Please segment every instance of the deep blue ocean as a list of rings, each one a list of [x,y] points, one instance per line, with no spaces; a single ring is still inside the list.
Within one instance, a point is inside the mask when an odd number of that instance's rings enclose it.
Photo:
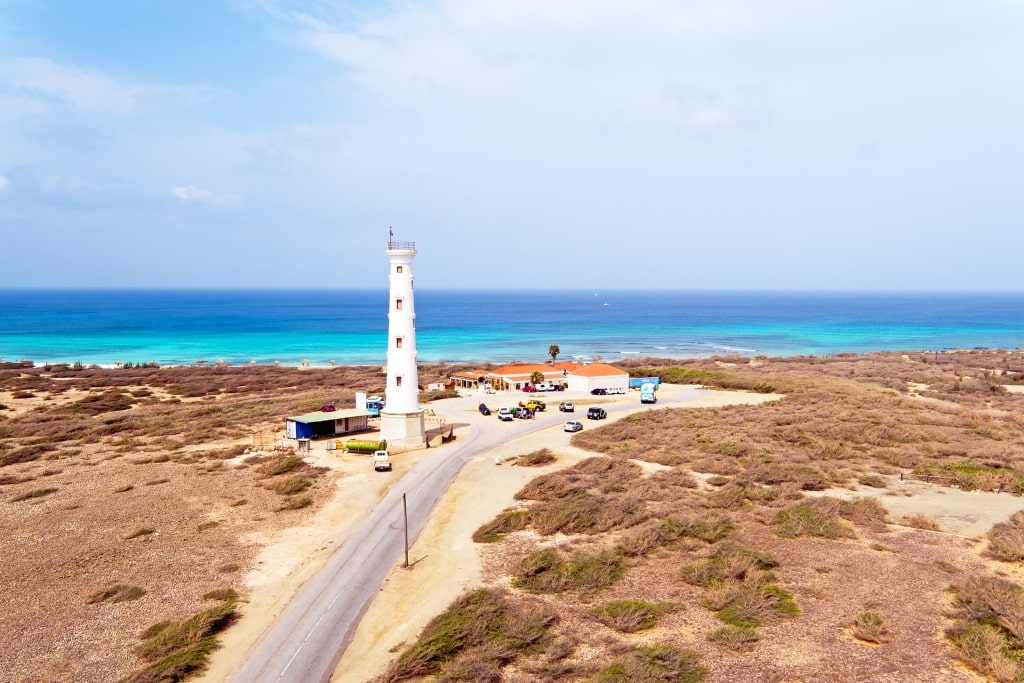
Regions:
[[[560,358],[598,359],[610,362],[637,356],[688,357],[733,354],[746,356],[825,355],[847,352],[934,350],[983,347],[1016,349],[1024,347],[1024,293],[831,293],[631,291],[485,291],[417,290],[415,300],[418,359],[425,362],[543,361],[552,342],[561,346]],[[0,290],[0,359],[111,365],[117,362],[176,364],[205,362],[301,364],[376,364],[385,362],[388,292],[383,290],[168,291],[164,290]]]

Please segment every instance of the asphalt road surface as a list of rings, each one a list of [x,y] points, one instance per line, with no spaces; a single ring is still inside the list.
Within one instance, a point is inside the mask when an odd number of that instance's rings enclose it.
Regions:
[[[466,462],[506,441],[573,419],[585,419],[585,412],[568,415],[557,411],[558,393],[543,397],[549,406],[546,412],[538,412],[534,419],[500,423],[493,413],[487,418],[469,410],[482,400],[480,396],[465,397],[444,405],[451,422],[469,422],[474,428],[451,444],[432,450],[395,485],[350,538],[301,589],[248,653],[245,663],[227,679],[239,683],[326,683],[352,637],[365,610],[393,566],[404,561],[405,536],[402,495],[406,495],[409,540],[411,544],[423,528],[431,511]],[[603,403],[610,417],[639,408],[638,396],[631,392],[627,401]],[[505,403],[513,404],[530,396],[510,392],[485,397],[493,409]],[[671,397],[659,395],[660,406],[694,398],[696,390],[676,389]]]

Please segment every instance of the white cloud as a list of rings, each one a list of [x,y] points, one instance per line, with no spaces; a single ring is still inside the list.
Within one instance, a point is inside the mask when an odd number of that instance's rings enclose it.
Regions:
[[[10,184],[8,180],[5,176],[0,175],[0,190],[3,190],[9,187]]]
[[[236,206],[241,204],[241,195],[220,195],[197,187],[193,185],[177,186],[171,188],[170,193],[172,196],[184,202],[195,202],[203,204],[222,206]]]
[[[167,102],[177,105],[194,103],[209,98],[213,90],[203,86],[181,86],[164,83],[126,82],[102,71],[82,68],[39,57],[18,57],[0,60],[0,84],[6,83],[21,101],[21,109],[38,112],[55,107],[65,107],[78,112],[128,116]]]

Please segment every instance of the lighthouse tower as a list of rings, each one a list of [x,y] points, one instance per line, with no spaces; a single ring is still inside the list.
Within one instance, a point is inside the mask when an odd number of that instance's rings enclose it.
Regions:
[[[385,406],[381,413],[381,436],[388,444],[407,448],[421,448],[426,445],[424,419],[424,411],[420,409],[415,334],[415,311],[413,297],[413,261],[417,253],[414,242],[398,242],[393,239],[393,232],[389,230],[389,239],[386,252],[390,267],[389,282],[389,297],[387,367]]]

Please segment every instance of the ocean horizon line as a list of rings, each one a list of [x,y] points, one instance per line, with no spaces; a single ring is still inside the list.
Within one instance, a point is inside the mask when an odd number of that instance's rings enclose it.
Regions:
[[[1024,293],[772,292],[653,290],[467,290],[419,289],[415,298],[416,351],[421,362],[480,363],[545,358],[550,344],[559,344],[562,358],[617,360],[636,357],[691,358],[728,355],[780,357],[817,356],[875,351],[933,351],[976,348],[1017,349],[1024,345]],[[388,326],[387,288],[358,289],[0,290],[0,358],[110,366],[120,362],[189,365],[221,359],[234,365],[266,362],[359,365],[382,364],[386,357]]]
[[[642,288],[620,287],[612,288],[590,287],[453,287],[419,286],[416,292],[496,292],[505,293],[528,292],[591,293],[603,294],[620,292],[625,293],[712,294],[772,295],[805,294],[870,296],[875,295],[991,295],[1024,296],[1024,290],[974,289],[870,289],[823,288],[817,289],[793,288]],[[380,286],[309,287],[304,286],[252,287],[238,286],[132,286],[128,285],[106,286],[0,286],[0,293],[40,292],[44,293],[105,292],[113,293],[148,292],[162,293],[275,292],[291,293],[304,292],[363,292],[388,291],[387,283],[383,282]]]

